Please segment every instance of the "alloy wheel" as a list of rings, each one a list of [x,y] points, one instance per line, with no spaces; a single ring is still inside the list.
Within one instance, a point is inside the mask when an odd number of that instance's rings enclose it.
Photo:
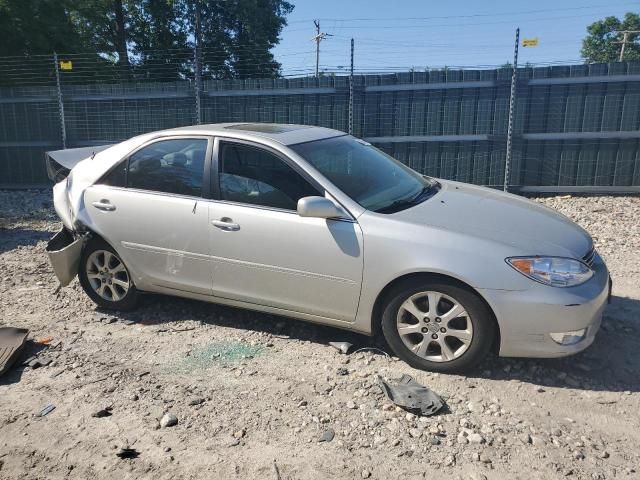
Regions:
[[[88,258],[86,264],[86,274],[91,287],[95,293],[105,300],[113,302],[117,302],[121,300],[126,296],[131,284],[128,272],[119,257],[111,252],[106,250],[95,250]]]
[[[406,299],[398,308],[396,324],[399,335],[405,346],[416,355],[429,361],[438,362],[447,362],[458,358],[468,350],[473,337],[473,327],[471,319],[463,306],[456,300],[450,296],[436,291],[423,291],[415,294]]]

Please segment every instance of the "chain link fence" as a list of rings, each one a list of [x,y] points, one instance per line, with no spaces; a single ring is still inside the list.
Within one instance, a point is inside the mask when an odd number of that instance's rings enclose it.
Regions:
[[[151,55],[143,66],[120,66],[99,57],[80,55],[40,56],[25,58],[0,58],[0,186],[17,187],[47,184],[43,153],[49,150],[115,143],[144,132],[199,123],[236,122],[269,122],[317,125],[349,132],[372,143],[418,171],[428,175],[501,188],[506,181],[510,190],[525,192],[640,192],[640,63],[627,62],[610,64],[531,66],[518,68],[516,78],[511,168],[504,177],[512,68],[442,69],[379,74],[351,75],[343,70],[315,76],[299,76],[293,71],[280,78],[213,79],[214,72],[199,72],[192,51],[177,51]],[[203,51],[202,58],[216,53]]]

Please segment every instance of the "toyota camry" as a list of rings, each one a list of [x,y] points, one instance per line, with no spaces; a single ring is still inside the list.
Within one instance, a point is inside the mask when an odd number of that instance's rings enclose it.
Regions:
[[[588,233],[559,213],[521,197],[477,186],[420,175],[363,140],[326,128],[296,125],[235,123],[186,127],[145,134],[112,146],[48,152],[48,170],[58,182],[54,187],[54,206],[65,227],[48,244],[50,260],[62,286],[77,276],[86,294],[101,307],[119,310],[133,309],[139,296],[148,291],[273,313],[374,335],[381,333],[395,354],[415,368],[451,372],[473,367],[492,349],[502,356],[554,357],[572,354],[587,348],[594,340],[610,290],[610,276]]]

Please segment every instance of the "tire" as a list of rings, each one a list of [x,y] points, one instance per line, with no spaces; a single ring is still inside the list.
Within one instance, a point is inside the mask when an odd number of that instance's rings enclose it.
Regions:
[[[390,291],[383,309],[381,322],[383,334],[387,342],[396,355],[411,366],[417,369],[448,373],[458,373],[476,367],[490,350],[496,337],[496,323],[492,313],[488,307],[476,293],[453,282],[442,278],[401,284]],[[436,304],[435,314],[431,308],[430,303]]]
[[[94,237],[85,245],[81,257],[79,272],[79,281],[86,294],[99,306],[106,309],[125,311],[135,308],[138,297],[138,292],[125,265],[113,248],[102,239]]]

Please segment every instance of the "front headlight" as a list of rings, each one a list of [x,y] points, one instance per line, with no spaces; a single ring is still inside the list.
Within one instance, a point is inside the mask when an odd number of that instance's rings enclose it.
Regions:
[[[515,269],[526,276],[534,280],[544,284],[556,287],[570,287],[579,285],[589,280],[593,275],[594,271],[582,262],[571,258],[555,257],[511,257],[506,259],[507,263]]]

